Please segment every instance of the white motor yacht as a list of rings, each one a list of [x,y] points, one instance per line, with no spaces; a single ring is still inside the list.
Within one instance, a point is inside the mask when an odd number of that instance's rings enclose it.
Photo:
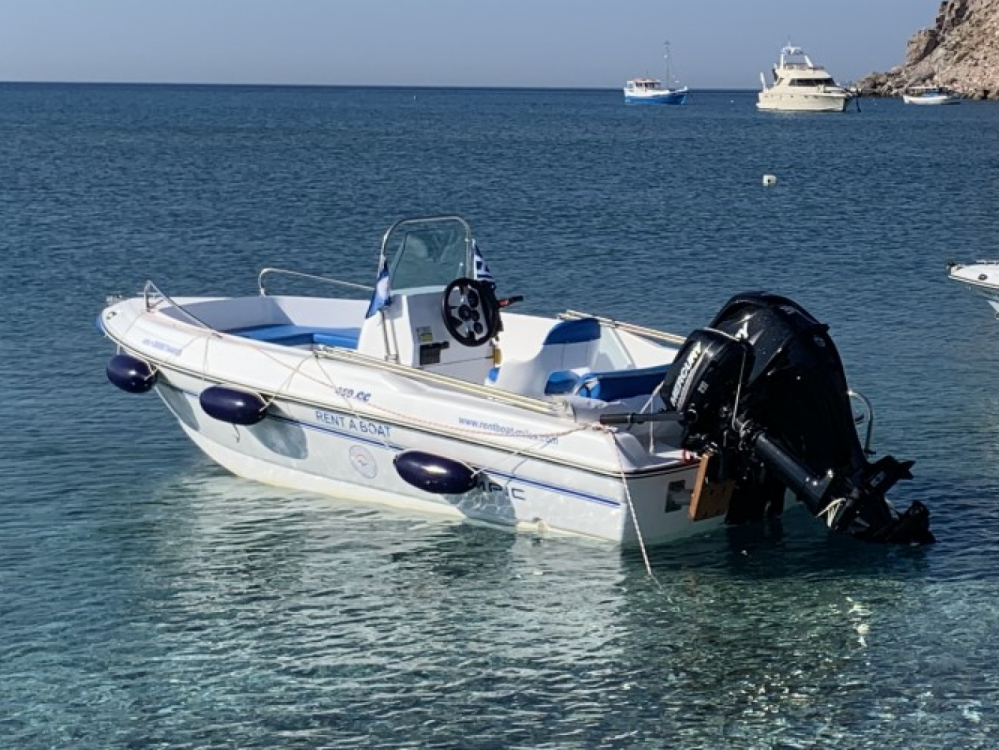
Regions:
[[[765,75],[761,73],[762,89],[758,95],[757,109],[767,111],[843,112],[854,97],[854,93],[837,84],[824,67],[815,64],[801,48],[788,44],[781,50],[779,59],[772,69],[772,83],[768,85]]]

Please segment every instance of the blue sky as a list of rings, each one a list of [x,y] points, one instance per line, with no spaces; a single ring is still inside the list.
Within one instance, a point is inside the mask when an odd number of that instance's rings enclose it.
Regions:
[[[0,0],[0,80],[458,86],[618,87],[630,76],[664,74],[664,40],[670,40],[674,73],[692,88],[753,88],[789,37],[844,83],[875,70],[886,70],[904,60],[907,39],[916,31],[933,25],[940,0],[644,0]]]

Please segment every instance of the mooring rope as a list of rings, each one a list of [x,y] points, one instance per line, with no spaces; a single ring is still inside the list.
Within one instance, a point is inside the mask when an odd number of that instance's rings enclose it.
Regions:
[[[614,447],[619,466],[620,478],[624,491],[627,506],[634,525],[638,543],[647,574],[658,586],[662,588],[652,569],[651,563],[640,526],[639,520],[634,505],[624,468],[623,451],[617,440],[617,432],[604,426],[599,426],[602,432],[606,434]]]

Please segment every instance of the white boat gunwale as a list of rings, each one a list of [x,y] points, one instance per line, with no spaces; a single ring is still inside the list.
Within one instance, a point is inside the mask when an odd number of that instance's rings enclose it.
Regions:
[[[683,471],[699,460],[692,456],[675,460],[664,460],[661,465],[650,467],[622,467],[616,470],[604,469],[588,464],[568,461],[556,455],[547,454],[530,448],[519,448],[518,453],[541,462],[579,470],[596,477],[609,478],[627,477],[632,478],[656,477]],[[323,409],[335,416],[354,417],[378,422],[392,428],[400,428],[432,437],[459,440],[467,436],[471,430],[461,431],[439,423],[432,429],[417,423],[394,421],[379,412],[348,411],[340,407],[323,405]],[[318,424],[277,414],[269,414],[265,419],[275,419],[309,429],[335,434],[354,440],[397,450],[404,450],[405,446],[341,431]],[[510,452],[510,445],[499,443],[481,437],[475,441],[483,447],[506,453]],[[273,401],[279,406],[282,401],[294,403],[304,407],[315,408],[316,403],[282,396]],[[156,384],[197,399],[198,393],[177,386],[169,382]],[[495,435],[499,437],[502,433],[478,432],[482,436]],[[487,473],[491,474],[496,470],[481,466]],[[514,435],[519,439],[537,436]],[[199,373],[186,373],[194,377],[200,377]],[[542,437],[534,442],[542,442]]]
[[[440,373],[431,372],[349,350],[322,346],[310,351],[272,342],[248,342],[240,336],[213,328],[175,302],[178,310],[197,322],[190,323],[167,316],[159,323],[200,338],[215,337],[238,346],[265,347],[277,353],[294,354],[304,360],[336,360],[354,365],[362,369],[373,369],[429,382],[520,409],[526,409],[553,419],[552,426],[567,427],[557,433],[588,431],[615,432],[614,428],[591,423],[579,423],[571,419],[571,404],[565,399],[543,400],[463,380]],[[295,403],[307,407],[317,407],[316,401],[296,397],[290,392],[271,392],[252,380],[209,378],[204,371],[161,358],[156,349],[144,350],[129,346],[117,337],[101,322],[101,326],[108,338],[115,342],[120,350],[149,361],[161,370],[172,371],[200,380],[207,385],[228,385],[257,393],[268,401]],[[601,476],[638,478],[659,475],[684,469],[693,463],[694,459],[663,460],[659,465],[647,468],[622,466],[614,470],[606,470],[587,464],[583,458],[570,460],[521,445],[519,452],[535,459]],[[421,422],[388,417],[382,412],[345,399],[335,402],[331,399],[320,405],[325,409],[429,435],[443,434],[458,439],[470,432],[442,422],[435,423],[433,429],[422,426]],[[504,436],[500,433],[481,432],[476,439],[477,444],[500,451],[509,452],[511,442],[522,442],[531,435]],[[160,304],[154,302],[144,314],[158,315]],[[643,333],[678,338],[665,332],[643,329]],[[170,386],[191,396],[197,393]],[[303,422],[304,427],[314,426]]]

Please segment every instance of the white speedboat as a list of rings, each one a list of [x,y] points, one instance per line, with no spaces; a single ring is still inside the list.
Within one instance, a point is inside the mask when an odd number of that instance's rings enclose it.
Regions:
[[[686,102],[689,91],[687,86],[679,86],[672,74],[669,46],[667,41],[666,61],[666,85],[659,79],[648,77],[639,77],[626,82],[623,91],[626,104],[684,105]]]
[[[993,308],[997,317],[999,317],[999,260],[979,260],[973,263],[964,264],[960,263],[949,263],[948,268],[948,277],[964,285],[971,290],[985,298],[986,302]]]
[[[926,509],[918,504],[900,514],[883,495],[912,465],[887,456],[871,465],[857,433],[846,380],[826,328],[790,300],[757,292],[733,298],[708,327],[687,338],[569,310],[556,318],[511,312],[516,296],[499,300],[468,223],[458,216],[402,219],[384,234],[374,289],[349,282],[266,268],[258,277],[259,293],[244,297],[173,297],[148,282],[140,297],[112,300],[99,316],[99,325],[119,350],[106,367],[109,380],[128,393],[156,392],[186,433],[207,455],[235,474],[276,485],[399,507],[437,512],[496,525],[631,544],[663,542],[722,524],[770,517],[780,512],[786,497],[795,497],[832,528],[874,541],[931,542]],[[336,297],[284,296],[267,291],[281,277],[327,281],[345,293]]]
[[[947,105],[960,103],[960,97],[956,94],[943,86],[921,86],[917,87],[910,87],[902,96],[904,103],[916,105]]]
[[[762,89],[758,95],[757,109],[765,111],[843,112],[854,97],[854,93],[837,84],[824,67],[814,64],[801,48],[789,44],[781,49],[779,59],[772,69],[772,80],[769,86],[764,73],[760,74]]]

